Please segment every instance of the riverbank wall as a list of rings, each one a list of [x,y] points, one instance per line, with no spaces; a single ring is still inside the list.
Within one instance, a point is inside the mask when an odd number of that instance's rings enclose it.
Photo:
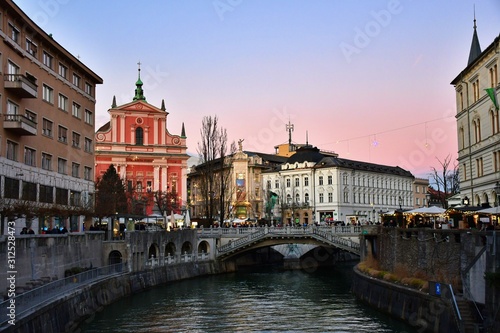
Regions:
[[[92,320],[96,313],[108,305],[132,294],[157,286],[180,280],[215,274],[231,272],[235,270],[234,266],[229,263],[224,263],[212,261],[182,263],[152,268],[147,270],[117,275],[98,281],[93,282],[80,288],[71,291],[55,299],[48,299],[43,303],[35,307],[28,313],[19,314],[14,325],[0,327],[0,331],[11,333],[42,332],[47,333],[75,332],[82,322]]]
[[[459,333],[457,322],[454,317],[453,309],[449,298],[451,293],[445,288],[443,288],[440,296],[433,296],[423,292],[393,283],[371,277],[364,274],[354,267],[352,287],[352,292],[356,298],[376,309],[408,323],[420,332],[437,332]]]

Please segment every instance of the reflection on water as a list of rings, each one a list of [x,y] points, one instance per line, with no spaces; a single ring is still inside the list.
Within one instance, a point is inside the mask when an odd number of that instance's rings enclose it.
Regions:
[[[262,332],[417,332],[411,328],[360,303],[350,294],[350,282],[351,266],[341,268],[326,268],[310,273],[302,271],[284,271],[269,269],[252,272],[243,272],[199,278],[176,282],[134,295],[109,306],[97,314],[81,327],[81,332],[89,333],[96,332]]]

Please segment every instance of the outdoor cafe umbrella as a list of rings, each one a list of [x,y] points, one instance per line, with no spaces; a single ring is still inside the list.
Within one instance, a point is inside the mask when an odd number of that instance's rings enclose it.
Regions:
[[[476,211],[476,213],[483,213],[488,214],[499,215],[500,213],[500,206],[495,206],[497,207],[493,207],[480,210]]]
[[[420,214],[437,215],[444,214],[446,210],[442,208],[434,206],[430,206],[432,207],[423,207],[411,210],[404,212],[404,214]]]

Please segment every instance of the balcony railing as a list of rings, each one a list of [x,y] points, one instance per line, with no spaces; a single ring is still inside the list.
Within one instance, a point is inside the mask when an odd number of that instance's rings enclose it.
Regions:
[[[14,92],[19,96],[23,98],[37,98],[37,89],[38,87],[36,83],[36,78],[29,76],[25,76],[21,74],[4,74],[4,85],[5,89],[8,89]]]
[[[4,114],[4,126],[3,124],[4,129],[8,130],[15,133],[19,135],[32,135],[37,136],[37,123],[34,121],[23,115],[17,114]]]

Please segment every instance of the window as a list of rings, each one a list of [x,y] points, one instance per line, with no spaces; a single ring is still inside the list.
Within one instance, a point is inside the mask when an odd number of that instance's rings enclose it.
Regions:
[[[19,106],[11,101],[9,99],[7,102],[7,115],[16,115],[20,113],[18,111],[19,107]],[[12,121],[18,120],[13,117],[8,117],[5,119],[14,120]]]
[[[85,117],[84,119],[85,123],[92,125],[93,125],[93,115],[92,111],[91,111],[87,109],[85,109]]]
[[[275,188],[278,189],[279,189],[280,185],[279,187],[280,182],[279,179],[276,179],[275,182]]]
[[[309,202],[309,195],[310,194],[306,193],[304,195],[304,201],[307,205]]]
[[[14,179],[6,177],[5,176],[4,196],[5,198],[18,199],[19,199],[19,185],[20,183],[18,179]]]
[[[143,129],[141,127],[137,127],[135,133],[136,145],[143,145]]]
[[[45,101],[53,104],[54,101],[53,96],[53,89],[50,87],[44,84],[43,87],[43,100]]]
[[[92,169],[89,167],[84,167],[84,179],[87,180],[92,180]]]
[[[51,186],[41,185],[40,183],[39,190],[39,200],[40,202],[49,203],[53,203],[53,187]]]
[[[43,132],[42,130],[43,135],[50,137],[52,137],[53,123],[49,120],[44,118],[43,121]]]
[[[72,165],[72,177],[79,178],[79,174],[80,166],[79,164],[73,162]]]
[[[68,204],[68,190],[66,189],[60,188],[56,188],[56,202],[57,204],[66,205]]]
[[[499,111],[497,110],[491,110],[490,113],[490,119],[492,131],[492,134],[496,134],[496,133],[500,132],[499,127]]]
[[[328,194],[328,202],[331,202],[329,203],[333,202],[333,194],[334,193],[330,192]]]
[[[6,158],[13,161],[17,161],[18,159],[18,148],[19,150],[18,144],[12,141],[8,140],[7,141],[7,145]]]
[[[24,157],[24,161],[26,165],[32,166],[36,166],[36,150],[26,147],[25,146]]]
[[[416,193],[420,193],[420,188],[417,184],[416,189]]]
[[[66,174],[66,170],[67,162],[65,159],[59,158],[58,159],[58,173],[65,174]]]
[[[473,121],[474,130],[475,142],[478,143],[481,141],[481,130],[480,119],[477,119]]]
[[[81,193],[76,191],[70,191],[70,205],[75,206],[81,206]]]
[[[85,84],[85,93],[87,93],[87,94],[92,96],[92,85],[87,82]]]
[[[300,180],[297,176],[295,179],[295,187],[299,187],[300,185]]]
[[[490,79],[490,87],[496,87],[496,86],[498,82],[498,75],[497,64],[495,64],[489,69]]]
[[[53,62],[53,58],[50,54],[45,51],[44,50],[42,60],[44,65],[51,69],[52,69]]]
[[[66,112],[68,111],[68,98],[65,96],[61,94],[59,94],[58,104],[59,108],[60,109]]]
[[[15,64],[10,61],[8,61],[8,69],[7,67],[8,75],[8,80],[11,81],[16,81],[17,79],[17,77],[15,76],[19,75],[20,71],[19,67]]]
[[[80,119],[81,118],[80,109],[80,105],[76,103],[73,103],[72,111],[72,115],[75,117]]]
[[[65,127],[59,126],[58,129],[58,141],[62,142],[63,143],[67,143],[67,129]]]
[[[20,32],[18,28],[11,23],[9,23],[10,36],[13,41],[18,44],[19,44],[19,40]]]
[[[32,201],[36,201],[37,199],[37,187],[36,183],[29,182],[23,181],[22,186],[22,198],[23,200]]]
[[[92,153],[92,148],[93,150],[92,144],[92,140],[89,138],[85,138],[84,145],[84,151],[90,153]]]
[[[290,187],[291,186],[291,182],[290,178],[287,178],[286,181],[286,187]]]
[[[73,74],[73,85],[74,85],[79,88],[80,88],[80,80],[81,80],[79,76],[77,74]]]
[[[480,158],[476,159],[476,165],[477,173],[477,177],[482,177],[483,175],[483,158]]]
[[[34,57],[36,57],[37,53],[37,44],[34,43],[30,38],[26,37],[26,51]]]
[[[348,185],[348,176],[349,175],[345,174],[343,176],[343,185]],[[378,184],[378,179],[377,182]]]
[[[65,79],[67,79],[68,68],[64,65],[60,63],[59,64],[59,75]]]
[[[467,180],[467,167],[465,163],[462,166],[462,170],[461,175],[463,175],[463,180]]]
[[[304,186],[309,186],[309,182],[308,177],[304,177]]]
[[[324,203],[324,194],[323,193],[319,193],[319,203]]]
[[[72,135],[72,146],[76,148],[79,148],[80,146],[80,134],[79,134],[75,132],[73,132]]]
[[[499,172],[500,170],[500,150],[498,151],[493,152],[494,172]]]
[[[319,185],[323,185],[323,176],[319,176]]]
[[[37,115],[33,112],[29,110],[25,110],[25,114],[26,118],[34,122],[35,124],[37,121]]]
[[[472,85],[473,89],[473,102],[477,102],[480,96],[479,95],[480,88],[479,85],[479,81],[477,78],[473,83]]]
[[[46,153],[42,153],[42,169],[47,170],[52,170],[52,156]]]
[[[296,203],[300,203],[300,196],[297,192],[295,196],[295,201]]]
[[[328,185],[332,185],[333,183],[333,178],[331,174],[330,176],[329,174],[328,178],[327,182],[328,180]]]

